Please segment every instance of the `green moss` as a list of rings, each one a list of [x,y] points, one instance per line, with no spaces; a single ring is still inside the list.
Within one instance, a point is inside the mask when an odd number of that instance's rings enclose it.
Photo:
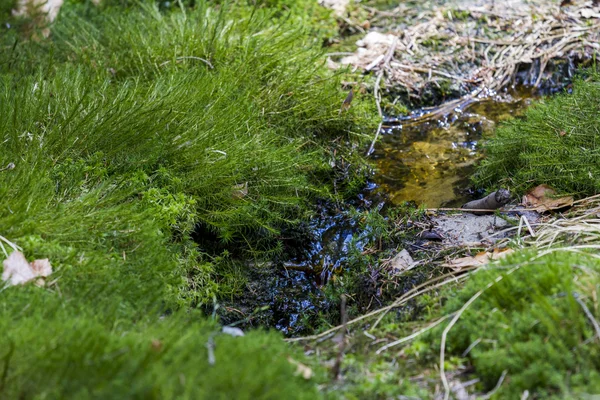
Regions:
[[[130,4],[125,7],[107,2],[99,9],[75,1],[64,5],[48,40],[28,40],[21,31],[3,24],[0,45],[0,166],[14,163],[16,168],[0,171],[0,234],[21,246],[28,259],[49,258],[55,270],[44,289],[30,285],[0,289],[0,350],[0,398],[315,398],[321,374],[309,380],[298,377],[288,355],[300,361],[303,355],[287,347],[276,333],[254,332],[241,339],[220,335],[218,326],[193,309],[198,305],[206,309],[243,289],[239,258],[267,256],[280,251],[279,231],[310,217],[314,199],[344,196],[342,184],[334,195],[331,182],[342,175],[329,164],[332,152],[354,166],[346,172],[348,192],[354,190],[365,164],[354,148],[365,142],[361,130],[373,128],[368,106],[359,102],[340,116],[339,107],[346,94],[340,86],[341,77],[326,70],[320,47],[326,26],[336,22],[325,11],[321,23],[314,24],[306,10],[288,1],[254,7],[243,2],[219,4],[201,1],[188,8]],[[207,343],[215,339],[215,366],[209,365]],[[2,21],[13,21],[6,2],[1,2]],[[316,1],[305,2],[316,10]]]
[[[598,276],[600,264],[594,256],[565,251],[557,251],[541,257],[534,252],[524,252],[509,257],[499,264],[474,274],[464,289],[450,299],[446,307],[446,313],[455,312],[478,291],[483,290],[483,294],[465,311],[450,332],[447,347],[450,353],[459,356],[472,344],[477,342],[468,355],[478,377],[482,379],[485,390],[491,390],[497,383],[503,371],[507,371],[507,378],[498,393],[499,398],[519,397],[525,390],[540,397],[577,397],[583,393],[597,393],[600,362],[600,353],[594,343],[594,328],[574,296],[583,300],[597,320],[600,314],[593,300],[600,283]],[[501,280],[487,287],[501,275]]]
[[[485,146],[486,157],[478,168],[474,181],[477,185],[493,188],[505,185],[520,193],[539,184],[548,184],[561,192],[572,193],[584,196],[597,193],[600,187],[600,150],[598,136],[600,129],[600,121],[597,116],[597,105],[600,98],[600,79],[598,74],[589,72],[587,78],[580,77],[574,82],[572,94],[565,94],[546,99],[529,108],[525,114],[524,118],[514,119],[500,126],[495,136]]]
[[[133,323],[122,320],[112,322],[100,317],[77,312],[54,295],[40,296],[20,287],[3,294],[12,296],[17,291],[29,292],[30,306],[28,310],[12,310],[17,315],[21,314],[20,323],[16,326],[5,319],[0,320],[0,326],[4,333],[0,340],[2,360],[0,390],[3,398],[74,398],[78,399],[127,398],[161,399],[168,398],[197,399],[277,399],[284,398],[306,399],[319,398],[314,381],[322,379],[319,370],[310,381],[296,375],[296,366],[287,359],[302,361],[302,355],[288,348],[277,335],[257,331],[237,338],[220,333],[220,327],[206,322],[196,313],[189,315],[173,315],[160,320],[157,315]],[[210,364],[209,347],[214,350],[214,364]]]

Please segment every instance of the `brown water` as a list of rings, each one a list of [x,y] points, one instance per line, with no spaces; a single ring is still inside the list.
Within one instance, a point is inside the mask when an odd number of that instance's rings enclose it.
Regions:
[[[387,194],[391,203],[398,204],[407,201],[414,201],[418,204],[430,207],[445,207],[460,206],[471,198],[470,178],[477,160],[482,157],[481,144],[482,140],[493,132],[495,125],[511,117],[521,115],[535,96],[529,89],[521,88],[481,98],[461,108],[456,108],[448,115],[442,115],[439,119],[421,122],[411,119],[388,118],[386,127],[382,131],[383,135],[372,156],[377,165],[374,179],[379,191]]]

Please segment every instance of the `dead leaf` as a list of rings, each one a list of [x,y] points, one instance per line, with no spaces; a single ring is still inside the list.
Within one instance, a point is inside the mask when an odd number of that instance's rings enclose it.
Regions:
[[[509,248],[505,248],[499,249],[501,248],[495,248],[492,253],[491,256],[491,260],[497,260],[506,256],[514,252],[514,250]]]
[[[36,276],[46,277],[50,275],[52,272],[52,267],[49,261],[49,259],[45,258],[47,259],[39,259],[35,260],[30,264],[33,271]]]
[[[584,8],[580,10],[580,12],[581,16],[586,19],[593,18],[599,18],[600,16],[600,14],[599,14],[592,9],[590,8]]]
[[[414,261],[406,249],[403,249],[391,260],[390,265],[393,269],[399,271],[403,271],[412,267],[415,263]]]
[[[52,273],[52,267],[48,259],[41,259],[35,260],[30,264],[22,253],[18,251],[14,251],[8,258],[3,261],[4,269],[2,275],[2,280],[6,282],[10,285],[17,285],[26,283],[38,277],[44,278],[48,276]],[[42,278],[35,283],[42,287],[44,283]]]
[[[447,267],[454,269],[452,270],[458,271],[464,268],[475,266],[480,266],[484,265],[488,263],[490,259],[489,255],[490,253],[485,252],[481,252],[474,256],[475,257],[470,256],[459,258],[452,260],[448,263],[442,266]]]
[[[298,375],[302,376],[305,380],[309,380],[312,376],[313,372],[311,368],[297,361],[290,357],[287,358],[291,364],[296,365],[297,369],[295,374]]]
[[[556,191],[548,185],[543,184],[536,187],[523,197],[522,204],[526,207],[533,208],[538,212],[542,212],[572,206],[574,200],[572,196],[568,196],[557,198],[556,195]]]
[[[233,198],[240,199],[245,197],[248,193],[248,182],[245,182],[245,183],[234,185],[232,189],[233,189],[232,194]]]
[[[245,335],[243,331],[239,328],[227,326],[225,326],[222,328],[222,332],[225,334],[227,334],[234,337],[242,337]]]
[[[152,339],[151,344],[152,349],[157,352],[159,352],[161,351],[163,346],[162,342],[158,339]]]
[[[480,252],[474,256],[470,256],[459,258],[452,260],[448,263],[447,263],[442,266],[458,271],[464,268],[473,267],[477,267],[482,266],[487,264],[491,261],[497,260],[504,257],[509,254],[515,251],[508,248],[500,249],[496,248],[491,252]]]
[[[350,108],[353,98],[353,89],[351,88],[347,96],[342,103],[339,113],[340,114],[344,111],[348,110]]]

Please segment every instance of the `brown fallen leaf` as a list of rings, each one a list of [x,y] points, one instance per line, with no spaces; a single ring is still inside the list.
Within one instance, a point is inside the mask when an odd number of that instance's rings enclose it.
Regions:
[[[353,98],[354,94],[353,93],[353,89],[351,88],[347,96],[342,103],[339,113],[340,114],[344,111],[348,110],[350,108]]]
[[[450,261],[442,266],[450,268],[456,271],[459,271],[464,268],[482,266],[487,264],[491,261],[497,260],[504,257],[509,254],[515,251],[508,248],[500,249],[496,248],[491,252],[481,252],[473,256],[469,256],[455,259]]]
[[[3,262],[4,269],[2,275],[2,280],[8,283],[8,285],[17,285],[26,283],[39,277],[44,278],[48,276],[52,273],[52,267],[48,259],[38,259],[29,264],[23,253],[18,251],[14,251]],[[38,279],[35,283],[39,286],[44,286],[44,279]]]
[[[557,198],[556,195],[556,191],[548,185],[543,184],[536,187],[523,197],[522,201],[522,205],[529,208],[533,208],[538,212],[543,212],[568,207],[572,206],[574,201],[573,196],[568,196]]]
[[[403,271],[412,267],[415,263],[414,261],[406,249],[402,249],[399,253],[395,255],[390,262],[390,266],[397,271]]]
[[[161,351],[163,346],[162,342],[158,339],[152,339],[151,342],[151,347],[153,351],[159,352]]]
[[[232,197],[236,199],[241,199],[247,196],[248,194],[248,182],[246,182],[241,184],[237,184],[233,186]]]
[[[290,357],[287,358],[291,364],[296,365],[297,368],[295,374],[298,375],[302,376],[305,380],[309,380],[312,376],[313,372],[311,368],[297,361]]]

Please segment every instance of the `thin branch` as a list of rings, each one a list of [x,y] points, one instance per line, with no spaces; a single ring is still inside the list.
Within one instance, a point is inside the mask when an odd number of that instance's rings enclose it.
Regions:
[[[440,324],[454,314],[450,314],[443,317],[432,323],[426,327],[410,335],[385,345],[380,348],[376,351],[376,354],[379,354],[388,349],[395,346],[411,340],[415,338]]]
[[[457,282],[456,272],[452,272],[435,278],[417,286],[398,298],[394,303],[376,310],[370,312],[347,322],[346,326],[349,326],[358,322],[398,307],[404,304],[410,300],[423,294],[452,282]],[[296,338],[284,339],[287,342],[294,342],[312,340],[316,340],[326,336],[344,327],[340,325],[329,329],[319,334]],[[450,278],[431,286],[427,286],[427,285],[448,277],[451,276]],[[463,273],[470,270],[465,268],[457,273]],[[463,276],[458,277],[462,278]]]
[[[210,69],[214,69],[214,67],[212,63],[206,59],[194,56],[183,56],[181,57],[177,57],[176,60],[178,62],[188,59],[196,60],[204,62]],[[158,65],[162,67],[170,63],[171,61],[172,60],[168,60]]]
[[[380,122],[376,131],[376,133],[370,146],[366,154],[367,157],[372,154],[373,150],[374,152],[374,147],[380,133],[382,126],[383,122]]]
[[[383,70],[380,70],[377,75],[376,81],[374,87],[374,96],[376,103],[377,108],[380,118],[383,118],[383,115],[380,103],[381,103],[381,99],[379,93],[379,87],[383,74]]]
[[[448,325],[444,330],[442,334],[440,349],[440,363],[439,365],[441,378],[445,391],[444,400],[448,400],[450,393],[450,389],[447,378],[445,372],[445,351],[447,336],[449,332],[468,307],[480,296],[488,289],[496,283],[503,279],[503,275],[499,275],[494,281],[489,283],[485,288],[479,291],[468,300],[455,315]]]
[[[491,391],[484,395],[479,398],[486,400],[491,398],[500,388],[508,372],[508,370],[504,370],[501,375],[496,385]]]
[[[577,293],[573,293],[573,297],[582,308],[584,312],[594,328],[596,335],[595,335],[599,340],[600,338],[600,326],[589,309],[583,301],[582,301]]]

